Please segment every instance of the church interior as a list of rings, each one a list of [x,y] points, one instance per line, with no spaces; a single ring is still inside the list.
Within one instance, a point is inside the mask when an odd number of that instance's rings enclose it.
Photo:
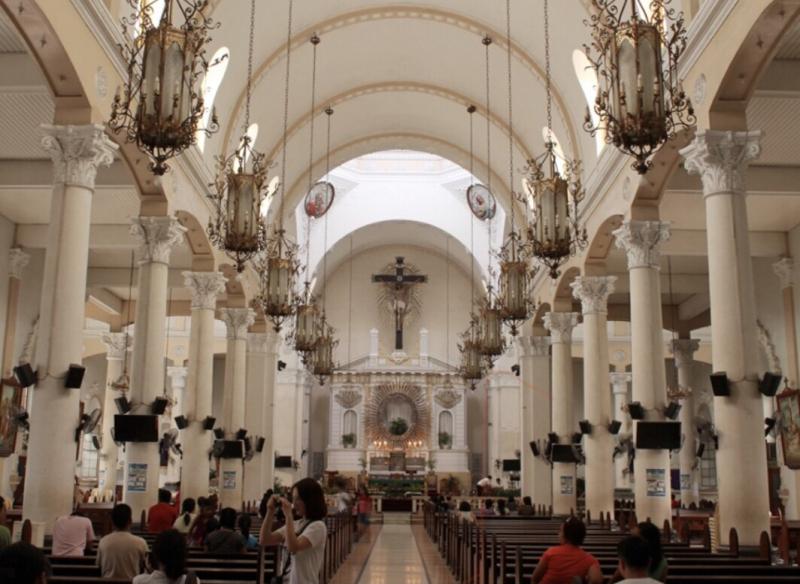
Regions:
[[[49,562],[49,582],[217,582],[487,584],[558,583],[548,547],[582,546],[598,569],[574,573],[585,582],[637,581],[636,546],[646,544],[643,577],[670,582],[798,582],[800,577],[800,286],[794,259],[800,252],[800,1],[788,0],[0,0],[0,575],[20,583],[28,581],[11,553],[38,554]],[[171,524],[153,529],[157,503],[173,509],[176,531],[187,499],[186,575],[157,580]],[[131,576],[106,570],[96,549],[117,530],[143,538],[150,553]],[[212,552],[212,533],[194,540],[195,527],[223,521],[229,508],[250,548],[233,559]],[[77,516],[95,533],[76,554],[60,554],[61,523]],[[312,518],[311,492],[323,497],[327,513]],[[318,519],[326,526],[319,544],[309,528]],[[576,543],[565,534],[578,524],[586,535]]]

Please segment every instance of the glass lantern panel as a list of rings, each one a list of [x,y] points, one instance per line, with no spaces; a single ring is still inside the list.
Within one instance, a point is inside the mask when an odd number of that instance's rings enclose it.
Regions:
[[[660,72],[658,66],[658,61],[657,48],[659,45],[655,29],[649,28],[640,29],[641,36],[639,46],[639,54],[640,72],[642,77],[643,87],[643,113],[661,112],[660,104],[656,104],[655,99],[655,88],[657,84],[660,89],[661,85]]]
[[[619,80],[619,85],[621,89],[621,96],[615,96],[615,110],[613,113],[617,118],[621,118],[623,110],[633,115],[638,115],[638,104],[637,83],[638,75],[636,59],[636,50],[630,37],[625,35],[628,31],[618,33],[621,37],[619,43],[617,54],[617,64]],[[625,104],[624,109],[621,102],[622,94],[625,99]]]
[[[180,123],[184,119],[181,115],[181,99],[182,83],[184,71],[184,57],[181,45],[177,42],[170,42],[165,52],[164,60],[163,77],[160,81],[161,89],[161,105],[162,119],[172,118],[175,122]]]
[[[142,112],[145,116],[150,116],[155,115],[155,94],[160,85],[160,71],[161,53],[159,39],[160,41],[160,32],[156,29],[152,29],[146,33],[143,60],[143,80],[141,90],[144,95],[144,100]]]
[[[556,224],[555,234],[555,241],[569,236],[568,228],[569,222],[569,205],[568,184],[560,178],[556,180],[555,201],[556,211],[555,226]]]

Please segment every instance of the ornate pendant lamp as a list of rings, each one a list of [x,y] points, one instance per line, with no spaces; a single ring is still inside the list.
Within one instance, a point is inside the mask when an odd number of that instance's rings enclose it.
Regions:
[[[691,102],[685,93],[678,75],[678,63],[687,43],[687,35],[682,14],[670,7],[671,0],[649,0],[647,8],[642,0],[592,0],[592,12],[587,24],[591,29],[591,45],[585,47],[586,54],[597,75],[598,87],[594,111],[600,119],[595,126],[587,106],[584,128],[594,136],[600,129],[606,131],[606,141],[635,159],[633,168],[644,175],[652,165],[651,156],[680,130],[694,125],[696,120]]]
[[[577,217],[577,206],[584,196],[584,190],[580,178],[580,162],[564,159],[556,152],[552,121],[552,101],[549,20],[549,1],[544,0],[544,25],[546,76],[547,131],[544,153],[538,158],[529,160],[525,170],[527,176],[522,179],[526,207],[529,213],[527,237],[534,258],[548,269],[549,276],[555,280],[559,275],[561,266],[579,250],[585,248],[588,240],[586,230],[579,227]],[[559,162],[563,163],[563,174],[559,169]]]
[[[319,317],[319,311],[316,301],[311,292],[311,286],[309,278],[310,258],[310,243],[311,221],[317,214],[309,211],[308,200],[304,205],[306,215],[306,238],[305,243],[306,253],[304,289],[302,296],[297,298],[296,302],[294,330],[293,331],[294,349],[302,355],[304,364],[308,362],[308,357],[314,349],[317,339],[317,321]],[[310,122],[309,163],[308,174],[308,198],[313,188],[314,124],[315,119],[316,93],[316,72],[317,48],[320,42],[320,37],[315,34],[310,39],[313,53]]]
[[[252,88],[252,73],[255,15],[255,0],[251,0],[251,5],[245,115],[242,138],[238,147],[230,157],[217,156],[217,176],[213,185],[214,190],[209,196],[215,209],[209,221],[208,231],[211,242],[235,262],[237,271],[241,273],[247,262],[266,248],[266,234],[264,220],[261,213],[262,204],[266,196],[269,163],[263,154],[254,149],[249,131],[250,127],[250,111]]]
[[[129,17],[123,19],[123,30],[139,28],[134,39],[122,48],[128,71],[124,91],[118,89],[113,101],[109,127],[115,131],[123,131],[128,142],[135,142],[139,148],[152,159],[151,168],[154,174],[163,175],[169,168],[167,161],[195,143],[197,132],[203,131],[210,136],[219,129],[215,112],[211,117],[209,125],[204,128],[199,128],[204,111],[204,100],[198,87],[209,66],[205,56],[205,47],[210,41],[209,32],[220,25],[207,16],[210,0],[166,0],[159,22],[153,22],[153,1],[127,0],[135,12]]]
[[[286,184],[286,163],[287,151],[289,90],[290,82],[291,41],[293,0],[289,0],[288,7],[284,101],[281,181],[277,219],[273,218],[271,230],[267,238],[266,253],[258,259],[257,271],[259,272],[261,290],[259,296],[256,300],[261,306],[265,315],[270,319],[276,331],[279,331],[284,321],[294,313],[295,305],[293,300],[295,279],[298,271],[297,257],[298,245],[288,239],[283,225]]]
[[[528,258],[529,250],[522,241],[515,224],[515,196],[513,192],[514,177],[513,113],[512,104],[511,17],[510,0],[506,0],[506,26],[508,95],[509,187],[512,191],[510,199],[510,230],[499,253],[501,259],[500,264],[498,303],[503,321],[509,326],[511,335],[516,337],[520,325],[532,316],[534,309],[532,300],[531,277]]]

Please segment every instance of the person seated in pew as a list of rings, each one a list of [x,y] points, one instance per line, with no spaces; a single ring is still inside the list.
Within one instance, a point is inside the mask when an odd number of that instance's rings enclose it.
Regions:
[[[242,534],[236,531],[236,523],[237,515],[236,510],[230,507],[221,509],[219,522],[220,528],[207,535],[205,543],[205,550],[211,553],[233,555],[244,553],[246,544],[245,539]]]
[[[196,504],[195,500],[192,498],[188,498],[183,501],[182,506],[181,514],[174,522],[172,527],[185,535],[189,532],[191,526],[197,516],[195,512]]]
[[[506,506],[506,502],[504,499],[500,498],[497,502],[497,515],[502,516],[508,515],[508,511]]]
[[[258,543],[255,537],[250,532],[252,521],[250,515],[246,513],[243,513],[239,515],[237,522],[239,531],[242,535],[245,541],[246,549],[249,550],[256,550],[258,547]]]
[[[52,535],[52,557],[68,557],[83,556],[86,550],[95,539],[92,523],[88,518],[79,513],[77,509],[71,515],[59,517],[54,523]]]
[[[659,584],[659,580],[654,579],[649,576],[649,571],[652,564],[652,560],[649,543],[644,538],[635,535],[631,535],[622,540],[618,546],[619,565],[618,570],[624,578],[619,584]]]
[[[148,526],[148,532],[156,534],[171,528],[178,516],[176,509],[171,504],[171,494],[169,490],[163,488],[158,490],[158,503],[150,507],[147,514]]]
[[[534,509],[532,503],[531,497],[524,495],[522,505],[519,506],[517,511],[518,515],[523,516],[534,516]]]
[[[632,534],[640,536],[648,543],[650,554],[651,562],[647,575],[654,580],[661,582],[666,582],[668,573],[668,566],[666,557],[664,555],[661,542],[661,532],[657,526],[650,522],[641,522],[632,530]]]
[[[50,572],[50,565],[43,552],[31,544],[23,542],[18,542],[0,550],[0,582],[7,584],[46,584]]]
[[[96,563],[100,568],[102,578],[113,578],[130,580],[144,571],[145,564],[149,546],[143,538],[134,535],[129,531],[132,524],[132,508],[125,503],[114,505],[111,514],[113,529],[111,533],[101,538],[98,545]]]
[[[562,525],[560,529],[560,545],[550,548],[544,552],[533,574],[532,579],[532,584],[572,584],[576,581],[592,584],[603,584],[603,577],[598,560],[592,555],[580,548],[586,536],[586,528],[583,522],[575,517],[570,517]]]
[[[323,491],[318,482],[311,478],[305,478],[297,482],[292,488],[292,501],[279,497],[274,497],[269,501],[267,515],[261,527],[260,538],[261,545],[266,546],[283,544],[286,548],[282,565],[277,567],[276,571],[278,575],[275,581],[284,584],[318,584],[320,570],[324,557],[327,538],[327,527],[325,520],[327,510]],[[271,531],[276,508],[280,504],[286,517],[286,524],[275,531]],[[294,514],[300,517],[295,523]]]
[[[496,513],[493,507],[494,503],[493,499],[485,499],[483,503],[485,507],[477,509],[474,513],[475,517],[480,517],[495,516]]]
[[[212,531],[217,528],[217,519],[214,517],[215,511],[208,498],[203,497],[199,497],[198,500],[199,511],[189,530],[188,537],[190,545],[195,546],[202,546],[208,534]]]
[[[5,499],[0,496],[0,549],[3,549],[11,544],[11,534],[8,528],[5,524],[7,520],[6,513]]]
[[[506,506],[509,512],[510,513],[514,513],[518,511],[518,507],[516,498],[513,495],[509,495],[507,501]]]
[[[151,573],[139,575],[132,579],[132,584],[200,584],[200,579],[192,572],[186,568],[188,554],[185,536],[174,529],[168,529],[159,534],[153,544],[153,548],[150,554],[149,562]]]

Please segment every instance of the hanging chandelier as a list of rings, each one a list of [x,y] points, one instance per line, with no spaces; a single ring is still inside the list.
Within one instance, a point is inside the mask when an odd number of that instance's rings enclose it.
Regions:
[[[202,94],[197,86],[209,67],[205,57],[205,47],[210,41],[209,32],[220,25],[207,16],[210,0],[166,0],[158,24],[153,19],[153,1],[127,0],[135,12],[122,20],[124,33],[131,27],[135,35],[131,42],[122,46],[123,57],[127,62],[127,79],[123,93],[119,87],[112,103],[112,110],[108,125],[113,131],[123,131],[128,142],[136,143],[139,149],[152,158],[151,169],[155,175],[163,175],[169,168],[167,161],[179,154],[195,142],[198,131],[204,131],[209,137],[219,129],[216,113],[212,114],[207,127],[200,127],[205,108]]]
[[[518,334],[520,326],[533,315],[534,309],[532,298],[532,276],[529,266],[530,248],[523,242],[520,234],[516,229],[515,218],[514,167],[512,79],[511,42],[511,19],[510,0],[506,0],[506,20],[508,107],[509,189],[511,189],[510,206],[510,230],[499,252],[500,262],[499,287],[497,300],[502,320],[510,327],[510,333],[514,337]],[[488,63],[488,45],[486,59]],[[488,82],[488,65],[487,66],[487,84]]]
[[[267,236],[265,253],[256,257],[256,270],[259,274],[260,284],[260,292],[256,301],[273,324],[276,331],[280,330],[285,320],[294,314],[295,306],[294,297],[295,281],[299,268],[297,260],[298,245],[288,238],[283,224],[286,181],[289,93],[290,81],[291,41],[293,1],[289,0],[288,6],[284,100],[282,150],[282,162],[279,201],[277,219],[273,218],[273,224]]]
[[[252,138],[249,134],[255,16],[255,0],[251,0],[245,115],[242,137],[238,148],[228,158],[223,155],[217,157],[217,175],[213,185],[214,191],[209,195],[214,209],[209,221],[208,232],[210,241],[235,262],[237,272],[242,273],[246,263],[266,247],[265,226],[261,211],[262,204],[266,197],[269,164],[264,155],[253,148]]]
[[[597,75],[598,87],[594,110],[599,119],[595,125],[587,106],[584,128],[594,136],[599,131],[605,131],[606,141],[635,159],[633,169],[644,175],[652,165],[651,156],[680,130],[694,125],[696,120],[691,102],[685,93],[678,75],[678,64],[688,41],[682,13],[670,7],[670,0],[592,0],[593,11],[586,24],[591,28],[592,44],[585,46],[585,52]]]
[[[522,183],[525,197],[524,202],[529,214],[527,232],[527,238],[534,258],[548,269],[549,275],[554,280],[558,278],[562,264],[580,249],[584,249],[588,241],[586,230],[579,227],[577,216],[577,206],[584,196],[584,190],[580,178],[580,165],[578,161],[567,160],[557,152],[552,125],[552,97],[549,26],[549,0],[544,0],[544,32],[545,44],[547,133],[544,152],[540,157],[528,161]]]
[[[327,321],[324,310],[318,322],[315,345],[312,354],[312,372],[318,378],[320,385],[324,385],[326,379],[334,373],[333,350],[338,345],[338,341],[334,337],[335,330]]]

